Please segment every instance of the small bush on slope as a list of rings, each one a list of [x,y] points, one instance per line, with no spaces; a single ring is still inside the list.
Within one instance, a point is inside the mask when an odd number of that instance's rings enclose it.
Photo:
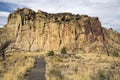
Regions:
[[[50,51],[46,54],[49,56],[54,56],[54,51]]]
[[[67,51],[65,47],[64,46],[61,50],[61,54],[67,54]]]

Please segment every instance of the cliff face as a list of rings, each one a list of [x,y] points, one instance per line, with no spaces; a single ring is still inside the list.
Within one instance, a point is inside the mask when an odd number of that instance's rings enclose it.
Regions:
[[[105,41],[104,44],[108,51],[108,52],[112,52],[116,51],[120,52],[120,33],[113,31],[112,28],[108,29],[105,29],[104,27],[103,32],[105,37]]]
[[[109,33],[107,33],[107,30],[103,30],[103,29],[99,20],[98,17],[92,17],[85,15],[76,15],[69,13],[64,13],[50,14],[39,10],[38,12],[34,12],[33,10],[25,8],[21,9],[19,9],[9,15],[8,19],[8,23],[6,24],[4,28],[9,29],[8,31],[12,38],[13,39],[10,39],[15,41],[8,47],[12,49],[12,48],[21,50],[32,51],[43,51],[56,50],[60,50],[62,47],[66,47],[68,50],[73,51],[83,50],[87,52],[92,52],[98,50],[103,50],[105,41],[107,35],[109,35]],[[110,36],[114,33],[113,31]],[[119,39],[116,40],[119,41]],[[120,43],[118,44],[119,46],[120,44]],[[116,37],[118,37],[120,38],[119,36]],[[120,35],[119,33],[118,35]]]

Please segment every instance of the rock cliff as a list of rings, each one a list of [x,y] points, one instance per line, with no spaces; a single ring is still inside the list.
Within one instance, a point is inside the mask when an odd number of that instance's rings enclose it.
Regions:
[[[98,17],[92,17],[85,15],[81,15],[77,14],[77,15],[70,13],[61,13],[53,14],[44,12],[39,10],[36,12],[30,9],[25,8],[21,9],[18,9],[9,15],[8,19],[8,23],[1,29],[0,34],[2,35],[7,33],[7,37],[11,42],[10,46],[9,44],[9,49],[15,49],[27,51],[46,51],[53,50],[58,51],[56,50],[61,50],[61,48],[65,47],[70,51],[77,51],[82,50],[86,52],[107,51],[105,50],[108,48],[112,48],[111,50],[115,48],[115,49],[120,50],[120,34],[111,30],[111,31],[104,28],[102,28],[101,24]],[[106,49],[106,45],[108,45],[108,46]],[[108,40],[110,39],[111,41]]]

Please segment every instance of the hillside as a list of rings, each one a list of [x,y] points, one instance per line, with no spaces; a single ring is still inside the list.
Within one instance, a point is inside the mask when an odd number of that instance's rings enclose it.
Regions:
[[[120,80],[120,33],[116,32],[111,29],[107,29],[102,26],[100,21],[98,17],[91,17],[87,15],[81,15],[77,14],[77,15],[70,13],[55,13],[57,14],[47,13],[39,10],[36,12],[30,9],[24,8],[22,9],[18,9],[9,15],[7,24],[2,28],[0,28],[0,53],[5,52],[6,58],[7,59],[4,59],[0,57],[0,80],[29,80],[26,78],[32,77],[34,72],[36,72],[33,76],[39,76],[35,70],[31,68],[35,68],[36,65],[38,65],[38,61],[41,62],[39,57],[43,57],[42,58],[46,65],[43,65],[45,70],[42,75],[47,79],[45,80]],[[39,67],[37,67],[37,71],[41,71]],[[34,71],[31,74],[30,71]],[[40,77],[36,77],[34,78],[38,78]],[[42,65],[40,62],[39,64]]]
[[[94,52],[98,51],[100,53],[106,52],[110,52],[115,50],[120,51],[120,34],[111,30],[108,30],[102,27],[98,17],[92,17],[85,15],[81,15],[77,14],[77,15],[70,13],[60,13],[54,14],[48,13],[38,10],[38,12],[36,12],[30,9],[24,8],[22,9],[18,9],[9,15],[7,24],[1,29],[0,28],[0,33],[1,41],[2,43],[10,41],[9,50],[15,50],[34,51],[46,51],[53,50],[58,51],[62,48],[66,46],[67,50],[74,52],[75,51],[81,51],[81,50],[85,52]]]

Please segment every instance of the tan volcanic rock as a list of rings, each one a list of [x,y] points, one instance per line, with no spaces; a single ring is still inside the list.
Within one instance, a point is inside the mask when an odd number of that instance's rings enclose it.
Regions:
[[[57,50],[61,50],[61,48],[65,47],[69,50],[72,51],[81,50],[81,49],[87,52],[93,52],[97,50],[99,51],[102,50],[104,51],[104,47],[105,39],[108,40],[108,38],[106,38],[107,35],[119,37],[119,38],[115,38],[111,37],[116,40],[113,41],[119,42],[119,41],[120,37],[117,35],[120,35],[119,33],[117,34],[116,34],[112,31],[110,32],[106,30],[103,30],[103,29],[99,20],[98,17],[92,17],[85,15],[76,15],[69,13],[63,13],[51,14],[38,10],[40,11],[36,12],[30,9],[24,8],[22,9],[18,9],[14,12],[10,14],[8,18],[8,22],[4,28],[9,29],[9,34],[11,34],[12,39],[10,40],[14,39],[14,41],[9,47],[21,50],[30,51],[42,51]],[[118,44],[119,46],[120,44],[120,43]]]

